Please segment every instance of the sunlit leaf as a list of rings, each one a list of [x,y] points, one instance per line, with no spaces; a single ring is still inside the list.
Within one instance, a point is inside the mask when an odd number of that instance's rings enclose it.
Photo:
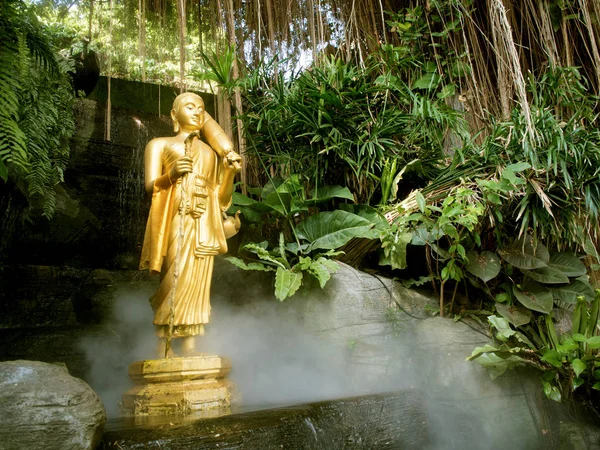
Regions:
[[[282,301],[291,296],[294,295],[301,285],[303,275],[301,272],[297,273],[289,270],[278,267],[276,272],[275,283],[275,294],[276,298]]]
[[[368,220],[357,215],[340,210],[329,212],[324,212],[318,213],[307,218],[296,227],[296,232],[299,239],[309,241],[311,250],[318,249],[336,249],[342,246],[352,239],[358,237],[368,237],[373,224]]]
[[[576,377],[579,377],[581,373],[585,371],[587,367],[585,363],[579,359],[574,359],[571,364],[574,371],[576,375]]]
[[[270,266],[266,266],[263,264],[256,262],[251,262],[247,264],[239,258],[233,257],[226,257],[225,259],[232,264],[239,268],[244,270],[265,271],[274,271],[275,269]]]

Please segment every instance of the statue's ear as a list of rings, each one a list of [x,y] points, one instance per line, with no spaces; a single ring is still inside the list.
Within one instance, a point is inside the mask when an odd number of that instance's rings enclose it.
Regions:
[[[177,133],[179,132],[180,128],[178,121],[176,118],[176,113],[175,109],[172,109],[171,112],[171,117],[173,124],[174,132]]]

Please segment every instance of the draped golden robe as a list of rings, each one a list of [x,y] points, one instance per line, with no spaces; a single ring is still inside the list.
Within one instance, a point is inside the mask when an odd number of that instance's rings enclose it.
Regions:
[[[218,195],[222,172],[222,158],[208,145],[198,139],[194,139],[189,154],[193,161],[193,171],[178,179],[176,183],[165,189],[154,186],[152,202],[145,235],[140,268],[160,273],[160,286],[151,301],[155,316],[154,321],[159,337],[168,337],[171,324],[173,337],[204,335],[203,324],[208,323],[210,315],[210,288],[215,255],[228,252],[223,225],[223,213],[230,205],[220,204]],[[168,172],[182,155],[174,146],[166,146],[162,153],[163,174]]]

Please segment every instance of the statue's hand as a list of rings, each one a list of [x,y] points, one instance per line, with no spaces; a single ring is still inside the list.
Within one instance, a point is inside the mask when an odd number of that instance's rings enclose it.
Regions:
[[[231,170],[238,174],[242,169],[241,163],[242,159],[240,155],[233,151],[228,152],[223,159],[223,162],[227,170]]]
[[[193,168],[193,161],[191,157],[184,155],[177,160],[171,170],[170,169],[169,178],[173,181],[187,173],[192,172]]]

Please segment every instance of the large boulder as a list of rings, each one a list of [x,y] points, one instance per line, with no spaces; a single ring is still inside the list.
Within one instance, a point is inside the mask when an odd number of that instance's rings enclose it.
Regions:
[[[85,382],[69,375],[65,367],[36,361],[26,361],[21,360],[0,363],[0,448],[4,450],[18,450],[39,448],[67,450],[94,449],[100,441],[106,418],[104,407],[96,394]]]

